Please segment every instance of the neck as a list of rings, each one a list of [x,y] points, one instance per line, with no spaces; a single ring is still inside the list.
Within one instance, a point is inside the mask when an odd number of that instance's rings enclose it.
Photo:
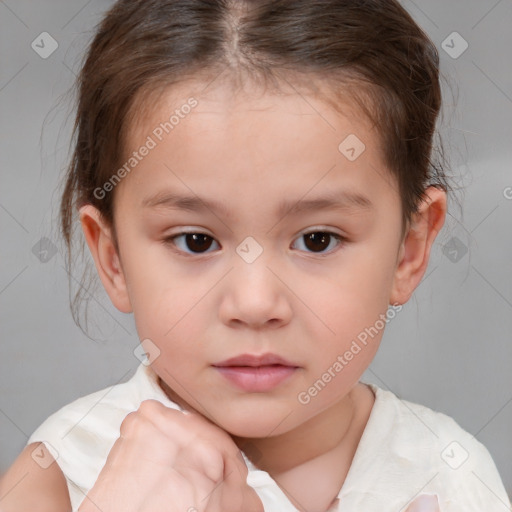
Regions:
[[[236,444],[246,455],[256,467],[273,475],[281,474],[315,459],[319,458],[328,453],[332,454],[346,451],[352,444],[352,429],[354,422],[356,408],[352,389],[344,398],[308,420],[289,432],[276,436],[260,438],[247,438],[231,436]]]
[[[316,465],[340,467],[342,479],[349,468],[374,403],[374,396],[370,388],[360,382],[343,398],[292,430],[277,436],[258,438],[247,438],[230,435],[238,448],[242,450],[255,467],[268,473],[275,479],[297,468]],[[187,410],[191,408],[159,377],[158,382],[169,398]]]

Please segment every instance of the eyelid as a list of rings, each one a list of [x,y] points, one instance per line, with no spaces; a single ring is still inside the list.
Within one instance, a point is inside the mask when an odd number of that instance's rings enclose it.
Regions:
[[[178,233],[167,236],[162,239],[161,242],[166,248],[170,250],[174,253],[179,257],[186,258],[190,258],[194,261],[204,261],[214,256],[221,249],[214,249],[212,252],[209,247],[207,252],[199,253],[189,252],[180,248],[174,239],[186,235],[190,232],[178,232]],[[212,238],[216,244],[221,245],[213,237]]]
[[[344,237],[345,235],[336,231],[335,232],[335,228],[323,225],[324,226],[321,225],[317,226],[313,226],[304,230],[299,232],[297,236],[301,236],[307,234],[319,232],[323,232],[326,233],[339,235],[340,237]]]
[[[309,256],[318,257],[326,257],[336,252],[349,241],[347,236],[336,231],[333,228],[325,226],[313,226],[296,234],[293,239],[292,245],[303,236],[314,233],[325,233],[336,239],[337,242],[334,248],[326,252],[320,252],[298,251]],[[202,228],[196,227],[189,227],[187,228],[182,228],[178,231],[165,236],[161,241],[165,244],[171,246],[172,250],[181,256],[190,257],[197,257],[206,258],[216,252],[214,251],[209,251],[202,253],[190,253],[179,249],[174,241],[174,239],[187,234],[196,234],[205,235],[211,239],[220,246],[220,244],[215,237]]]
[[[204,234],[210,236],[213,238],[215,237],[206,229],[201,227],[188,226],[190,227],[183,228],[179,228],[179,231],[174,232],[176,233],[172,233],[168,236],[177,236],[181,234]]]
[[[303,236],[314,233],[324,233],[329,235],[337,240],[336,246],[332,249],[326,252],[320,252],[318,253],[305,251],[301,251],[309,257],[314,257],[318,258],[327,257],[338,251],[343,246],[348,242],[348,237],[342,234],[337,232],[332,228],[325,226],[314,226],[304,231],[299,232],[299,234],[295,236],[294,241],[298,240]]]
[[[322,232],[336,235],[343,239],[348,238],[344,234],[336,231],[332,228],[327,226],[313,226],[299,232],[295,236],[294,240],[298,237],[313,233]],[[183,228],[176,232],[165,236],[166,239],[170,239],[184,234],[203,234],[208,236],[217,241],[214,235],[213,235],[203,228],[193,228]]]

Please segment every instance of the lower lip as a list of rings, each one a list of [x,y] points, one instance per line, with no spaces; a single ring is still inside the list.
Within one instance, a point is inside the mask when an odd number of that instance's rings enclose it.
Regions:
[[[290,377],[294,373],[297,368],[295,367],[279,365],[272,365],[270,366],[253,367],[241,366],[237,366],[215,367],[222,375],[232,383],[247,392],[266,392],[271,390]]]

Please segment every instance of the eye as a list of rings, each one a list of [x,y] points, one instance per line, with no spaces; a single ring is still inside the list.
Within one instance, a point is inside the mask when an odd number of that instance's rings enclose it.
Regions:
[[[336,247],[342,243],[345,239],[344,237],[335,233],[330,232],[326,231],[311,231],[300,236],[297,240],[304,240],[304,245],[310,250],[314,253],[318,253],[320,254],[327,248],[331,246],[332,249],[333,244],[331,243],[333,239],[337,242],[333,245]]]
[[[210,248],[214,239],[205,233],[187,232],[182,232],[164,239],[164,243],[173,245],[178,247],[179,250],[188,254],[203,254]],[[193,251],[187,253],[187,248]],[[174,241],[178,239],[178,243]]]
[[[183,232],[168,237],[163,240],[165,244],[172,244],[180,251],[190,255],[199,254],[205,254],[215,241],[214,238],[205,233],[195,232]],[[335,233],[327,231],[311,231],[300,236],[297,240],[300,241],[304,240],[304,244],[307,250],[316,254],[324,254],[327,248],[331,247],[330,253],[336,247],[342,244],[345,239],[344,237]]]

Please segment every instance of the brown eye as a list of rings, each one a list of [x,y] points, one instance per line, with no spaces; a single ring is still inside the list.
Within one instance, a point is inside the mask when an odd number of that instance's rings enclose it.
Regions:
[[[301,235],[297,240],[303,240],[307,251],[315,253],[320,253],[324,252],[327,248],[331,247],[331,249],[340,245],[344,238],[341,236],[334,233],[321,231],[316,231]],[[334,239],[335,243],[332,243]]]
[[[203,233],[183,233],[166,238],[164,242],[173,244],[181,251],[187,254],[201,254],[207,251],[211,246],[214,239],[208,235]],[[182,241],[179,243],[175,242],[175,240]]]

